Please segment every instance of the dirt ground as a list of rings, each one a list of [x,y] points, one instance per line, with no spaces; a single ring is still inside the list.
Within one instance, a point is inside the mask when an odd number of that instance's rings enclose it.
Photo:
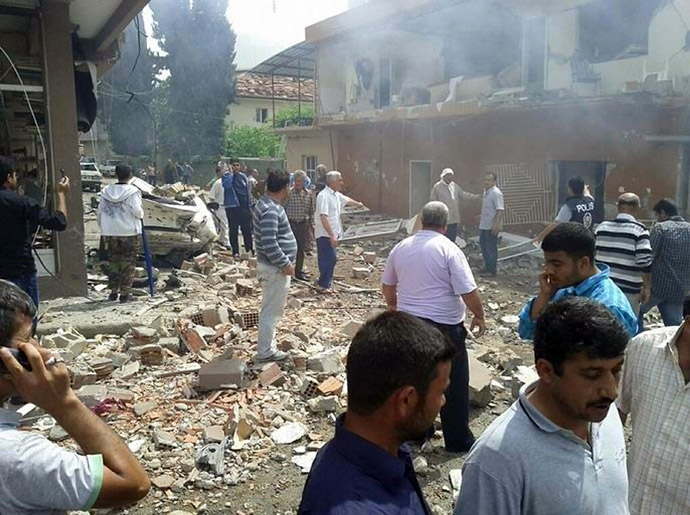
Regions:
[[[193,513],[282,514],[296,513],[306,477],[290,460],[294,454],[291,445],[271,449],[269,459],[253,465],[249,457],[250,472],[239,485],[207,490],[188,487],[177,493],[153,488],[148,497],[137,506],[126,510],[113,510],[112,513],[172,513],[176,510]],[[371,290],[354,293],[341,289],[332,295],[317,295],[305,284],[294,283],[292,295],[304,302],[300,308],[287,310],[281,328],[299,326],[315,327],[328,331],[353,320],[363,321],[386,307],[378,290],[386,256],[397,240],[358,243],[365,251],[376,251],[378,256],[370,278],[359,280],[351,277],[352,266],[362,266],[362,259],[354,254],[354,244],[342,245],[335,279],[350,286]],[[476,342],[468,342],[469,347],[483,346],[499,354],[508,348],[530,365],[532,358],[530,346],[520,342],[515,333],[516,327],[508,328],[498,319],[505,315],[515,315],[536,287],[534,263],[528,262],[527,270],[513,264],[502,270],[497,279],[488,281],[476,276],[488,319],[487,333]],[[73,299],[45,302],[43,311],[45,323],[64,326],[132,319],[132,325],[146,324],[161,314],[178,312],[181,306],[172,302],[146,310],[156,299],[145,299],[123,306],[102,301],[106,294],[91,292],[92,301]],[[417,471],[427,499],[435,513],[450,513],[454,501],[448,471],[461,468],[465,456],[445,452],[439,422],[439,428],[430,446],[424,449],[414,448],[415,456],[423,456],[429,464]],[[213,414],[204,412],[204,405],[185,406],[178,403],[185,378],[172,378],[166,386],[166,402],[158,407],[157,420],[149,420],[149,427],[133,425],[131,415],[107,414],[108,421],[128,442],[154,426],[190,423]],[[493,386],[491,404],[485,409],[472,409],[470,416],[472,431],[478,436],[496,416],[503,412],[512,402],[510,388],[500,388]],[[173,466],[180,457],[175,451],[163,452],[151,450],[139,455],[152,477]],[[327,440],[332,436],[335,414],[323,415],[307,416],[308,429]],[[146,396],[159,394],[160,385],[152,385],[155,390],[147,390],[147,384],[138,384],[135,376],[128,384],[118,383]],[[188,294],[183,299],[183,304],[203,302],[203,294]],[[472,263],[477,262],[477,249],[471,244],[465,249]],[[312,272],[317,270],[315,256],[307,258],[307,269]],[[258,306],[259,295],[250,301]],[[347,345],[346,341],[337,344]]]

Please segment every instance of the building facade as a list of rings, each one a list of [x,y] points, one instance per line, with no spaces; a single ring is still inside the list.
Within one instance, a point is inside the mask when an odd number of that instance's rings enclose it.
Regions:
[[[306,42],[313,50],[316,84],[316,115],[312,133],[333,147],[330,155],[356,197],[375,210],[404,218],[418,213],[445,166],[456,170],[456,179],[466,191],[481,192],[485,172],[495,172],[506,197],[506,226],[534,230],[554,217],[570,176],[583,175],[597,198],[597,219],[607,216],[621,191],[638,192],[648,213],[653,203],[664,197],[673,197],[686,214],[690,208],[690,131],[687,126],[690,91],[690,45],[687,38],[690,20],[690,1],[636,0],[469,1],[465,0],[375,0],[306,28]],[[477,220],[478,206],[469,204],[464,223],[471,227]],[[288,136],[288,151],[295,137],[307,141],[302,133]],[[299,152],[310,152],[305,144]]]

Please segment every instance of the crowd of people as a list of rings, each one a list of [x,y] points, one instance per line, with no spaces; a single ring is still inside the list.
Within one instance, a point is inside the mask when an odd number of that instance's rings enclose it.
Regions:
[[[498,276],[498,242],[506,207],[494,174],[485,175],[483,195],[466,193],[454,181],[454,171],[445,168],[419,216],[422,229],[398,243],[390,252],[380,284],[387,311],[368,320],[354,336],[347,355],[347,410],[336,419],[334,436],[319,452],[305,484],[299,514],[431,514],[415,472],[408,443],[428,441],[439,413],[447,452],[468,453],[454,514],[586,514],[682,515],[690,512],[690,228],[668,198],[653,205],[658,221],[650,230],[637,219],[642,204],[635,193],[620,194],[614,219],[595,224],[597,205],[582,177],[570,178],[568,196],[555,221],[538,236],[544,259],[537,293],[519,313],[519,336],[532,342],[538,380],[521,388],[518,399],[477,438],[469,428],[467,336],[481,337],[487,329],[482,298],[469,262],[456,242],[461,233],[463,203],[482,200],[479,231],[486,276]],[[18,430],[18,414],[0,410],[1,513],[31,513],[124,506],[143,498],[151,486],[145,471],[120,438],[79,400],[70,387],[68,371],[61,359],[38,346],[33,336],[39,298],[31,244],[36,229],[65,230],[67,179],[58,182],[54,212],[16,191],[17,177],[10,161],[0,160],[0,216],[9,222],[0,237],[0,361],[6,370],[0,378],[0,401],[19,396],[49,412],[82,449],[83,455],[64,450],[40,436]],[[292,277],[305,281],[304,256],[316,245],[319,274],[314,287],[329,293],[343,233],[341,214],[347,205],[364,206],[341,193],[343,176],[320,165],[313,184],[303,171],[270,170],[261,189],[257,176],[234,160],[219,163],[210,190],[219,217],[220,241],[238,257],[240,230],[245,252],[255,254],[262,294],[255,362],[281,362],[290,357],[276,347],[275,334],[287,301]],[[110,301],[128,302],[143,218],[141,191],[131,184],[132,169],[123,163],[116,168],[117,182],[104,189],[97,214],[109,263]],[[643,314],[657,305],[665,327],[644,331]],[[630,418],[633,424],[629,454],[623,431]]]

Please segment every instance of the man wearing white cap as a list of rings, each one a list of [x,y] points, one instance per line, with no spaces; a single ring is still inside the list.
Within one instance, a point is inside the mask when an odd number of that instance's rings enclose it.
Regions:
[[[447,228],[445,235],[454,243],[458,235],[458,227],[460,223],[460,205],[462,201],[473,199],[480,199],[481,195],[474,194],[466,192],[459,187],[454,181],[454,171],[450,168],[445,168],[441,174],[441,180],[436,183],[432,189],[430,200],[443,202],[449,208],[449,216]]]

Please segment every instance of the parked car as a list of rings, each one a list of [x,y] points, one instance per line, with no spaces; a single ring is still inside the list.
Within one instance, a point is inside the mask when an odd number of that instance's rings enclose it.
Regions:
[[[123,160],[117,159],[111,160],[106,160],[105,164],[102,166],[101,170],[104,176],[109,177],[115,177],[115,169],[117,165],[123,163]]]
[[[89,189],[96,191],[100,191],[103,177],[95,163],[80,163],[81,180],[82,188],[85,191]]]

